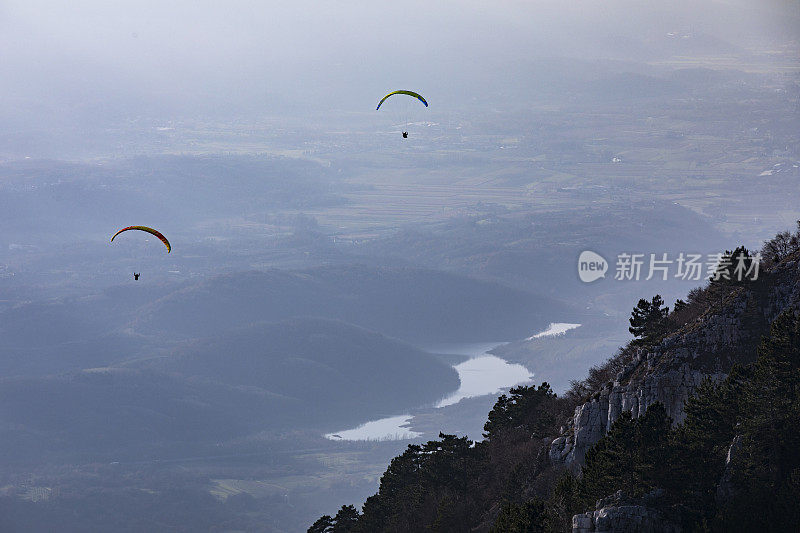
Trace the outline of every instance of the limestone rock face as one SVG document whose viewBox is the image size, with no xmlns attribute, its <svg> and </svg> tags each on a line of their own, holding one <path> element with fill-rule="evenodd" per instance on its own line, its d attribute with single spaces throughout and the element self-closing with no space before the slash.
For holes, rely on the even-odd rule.
<svg viewBox="0 0 800 533">
<path fill-rule="evenodd" d="M 679 525 L 669 520 L 665 515 L 655 508 L 648 505 L 647 497 L 637 501 L 628 499 L 619 491 L 611 497 L 598 501 L 596 510 L 573 516 L 572 523 L 572 533 L 680 533 L 682 530 Z"/>
<path fill-rule="evenodd" d="M 628 411 L 635 417 L 643 415 L 651 404 L 661 402 L 665 406 L 667 413 L 678 424 L 684 419 L 683 404 L 705 378 L 720 379 L 725 378 L 725 373 L 693 369 L 689 363 L 683 363 L 679 367 L 661 372 L 648 374 L 641 379 L 624 385 L 618 381 L 598 393 L 588 402 L 577 407 L 573 418 L 568 424 L 566 434 L 555 439 L 551 444 L 550 457 L 554 462 L 582 463 L 587 450 L 602 437 L 623 412 Z"/>
<path fill-rule="evenodd" d="M 748 362 L 754 358 L 758 336 L 752 333 L 753 326 L 768 324 L 784 309 L 791 306 L 800 306 L 800 257 L 781 264 L 772 271 L 763 275 L 769 276 L 766 290 L 759 293 L 739 288 L 714 309 L 665 339 L 657 346 L 638 349 L 631 363 L 601 390 L 595 392 L 589 401 L 577 407 L 571 420 L 565 425 L 563 433 L 552 441 L 549 452 L 550 461 L 576 466 L 582 464 L 587 450 L 602 437 L 623 412 L 628 411 L 635 417 L 643 415 L 652 403 L 661 402 L 676 425 L 684 420 L 684 404 L 706 377 L 716 380 L 724 379 L 734 362 Z"/>
<path fill-rule="evenodd" d="M 609 507 L 595 511 L 573 516 L 572 533 L 681 533 L 681 528 L 676 524 L 666 521 L 660 513 L 650 508 L 639 505 L 625 505 L 627 506 Z"/>
</svg>

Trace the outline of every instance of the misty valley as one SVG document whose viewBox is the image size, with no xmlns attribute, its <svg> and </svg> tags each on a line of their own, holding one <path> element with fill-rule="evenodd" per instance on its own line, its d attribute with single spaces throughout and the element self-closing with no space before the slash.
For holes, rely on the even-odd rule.
<svg viewBox="0 0 800 533">
<path fill-rule="evenodd" d="M 11 0 L 0 8 L 0 335 L 0 532 L 163 532 L 365 533 L 434 531 L 446 533 L 787 531 L 800 520 L 800 401 L 800 13 L 794 2 L 742 0 L 636 4 L 628 2 L 372 3 L 181 2 L 116 5 L 90 0 L 69 7 Z"/>
</svg>

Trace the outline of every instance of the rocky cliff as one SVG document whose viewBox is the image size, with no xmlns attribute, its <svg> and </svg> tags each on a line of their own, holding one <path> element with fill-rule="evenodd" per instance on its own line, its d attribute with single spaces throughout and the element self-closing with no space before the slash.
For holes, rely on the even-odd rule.
<svg viewBox="0 0 800 533">
<path fill-rule="evenodd" d="M 796 253 L 771 269 L 763 272 L 759 280 L 749 285 L 734 288 L 702 315 L 666 337 L 657 346 L 636 348 L 631 362 L 614 379 L 592 395 L 590 399 L 576 408 L 573 416 L 563 427 L 562 434 L 552 441 L 549 454 L 553 462 L 576 466 L 582 464 L 586 451 L 602 437 L 622 412 L 629 411 L 636 417 L 643 415 L 649 405 L 661 401 L 676 425 L 684 419 L 683 407 L 686 400 L 706 378 L 721 379 L 725 377 L 733 364 L 749 362 L 753 358 L 760 331 L 786 307 L 800 305 L 800 254 Z"/>
<path fill-rule="evenodd" d="M 649 504 L 649 500 L 658 499 L 659 494 L 652 494 L 636 500 L 626 498 L 621 490 L 613 495 L 597 502 L 596 510 L 573 516 L 572 522 L 572 533 L 678 533 L 682 530 L 679 525 L 673 522 L 669 518 Z"/>
<path fill-rule="evenodd" d="M 788 307 L 800 308 L 800 252 L 796 252 L 768 271 L 756 282 L 722 291 L 720 300 L 712 304 L 707 312 L 661 340 L 656 346 L 635 348 L 632 360 L 614 380 L 595 392 L 589 400 L 577 406 L 573 416 L 550 446 L 549 455 L 552 462 L 565 464 L 574 468 L 583 463 L 587 450 L 602 437 L 623 412 L 630 411 L 634 417 L 642 416 L 652 403 L 661 402 L 676 425 L 684 420 L 684 403 L 705 379 L 723 380 L 734 363 L 746 363 L 752 360 L 760 335 L 778 314 Z M 673 533 L 681 531 L 682 527 L 661 512 L 657 501 L 629 501 L 620 492 L 598 502 L 595 510 L 572 516 L 572 533 L 631 532 Z M 717 502 L 729 499 L 732 493 L 729 466 L 739 440 L 738 435 L 729 448 L 725 472 L 717 489 Z"/>
</svg>

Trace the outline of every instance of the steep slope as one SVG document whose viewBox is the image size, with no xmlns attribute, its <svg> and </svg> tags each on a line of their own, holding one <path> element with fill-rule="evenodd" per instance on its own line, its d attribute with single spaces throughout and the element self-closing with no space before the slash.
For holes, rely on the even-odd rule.
<svg viewBox="0 0 800 533">
<path fill-rule="evenodd" d="M 674 333 L 667 336 L 656 346 L 633 349 L 625 367 L 603 388 L 593 392 L 590 400 L 578 406 L 564 433 L 553 441 L 550 454 L 552 460 L 569 464 L 582 462 L 587 450 L 602 437 L 623 412 L 630 412 L 636 417 L 643 415 L 649 406 L 659 402 L 665 406 L 667 414 L 677 424 L 684 420 L 684 404 L 706 377 L 718 380 L 724 378 L 735 363 L 747 363 L 753 360 L 760 335 L 766 333 L 769 323 L 786 308 L 800 305 L 800 256 L 794 254 L 750 286 L 736 288 L 725 295 L 701 316 Z"/>
<path fill-rule="evenodd" d="M 488 417 L 480 443 L 444 434 L 424 445 L 411 445 L 388 466 L 377 493 L 366 500 L 362 512 L 344 505 L 335 516 L 323 516 L 309 531 L 326 531 L 325 526 L 353 532 L 393 531 L 562 532 L 570 529 L 575 533 L 634 531 L 661 533 L 702 530 L 792 530 L 800 519 L 800 272 L 800 229 L 795 235 L 785 234 L 777 253 L 769 252 L 770 240 L 762 251 L 769 256 L 757 280 L 715 280 L 694 291 L 669 314 L 656 305 L 658 320 L 649 330 L 599 367 L 595 367 L 563 397 L 557 397 L 546 383 L 538 387 L 519 387 L 500 397 Z"/>
</svg>

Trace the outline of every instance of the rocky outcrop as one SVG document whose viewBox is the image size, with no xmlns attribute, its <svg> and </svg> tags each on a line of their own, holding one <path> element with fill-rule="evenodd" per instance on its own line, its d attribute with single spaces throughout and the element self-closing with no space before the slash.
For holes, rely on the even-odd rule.
<svg viewBox="0 0 800 533">
<path fill-rule="evenodd" d="M 679 525 L 673 522 L 659 510 L 647 504 L 647 498 L 638 501 L 627 499 L 620 490 L 615 495 L 597 502 L 596 510 L 572 516 L 572 533 L 679 533 L 683 530 Z"/>
<path fill-rule="evenodd" d="M 664 404 L 667 413 L 677 425 L 684 420 L 684 403 L 706 378 L 722 380 L 735 362 L 747 362 L 753 358 L 758 337 L 753 331 L 761 329 L 787 307 L 800 305 L 800 257 L 796 254 L 766 274 L 768 282 L 753 290 L 737 288 L 713 310 L 669 336 L 656 346 L 637 350 L 631 363 L 600 391 L 596 391 L 589 401 L 579 405 L 559 436 L 552 441 L 549 452 L 551 462 L 572 465 L 582 464 L 587 450 L 602 437 L 623 412 L 628 411 L 635 417 L 643 415 L 648 407 L 657 402 Z"/>
<path fill-rule="evenodd" d="M 679 367 L 645 375 L 642 379 L 623 384 L 619 381 L 597 393 L 590 401 L 577 407 L 573 417 L 563 435 L 555 439 L 551 444 L 550 457 L 554 462 L 581 463 L 588 448 L 600 439 L 623 412 L 628 411 L 635 417 L 643 415 L 649 406 L 657 402 L 664 404 L 668 415 L 677 423 L 683 420 L 683 404 L 705 378 L 722 379 L 726 374 L 722 372 L 711 372 L 694 369 L 688 362 L 683 362 Z"/>
</svg>

